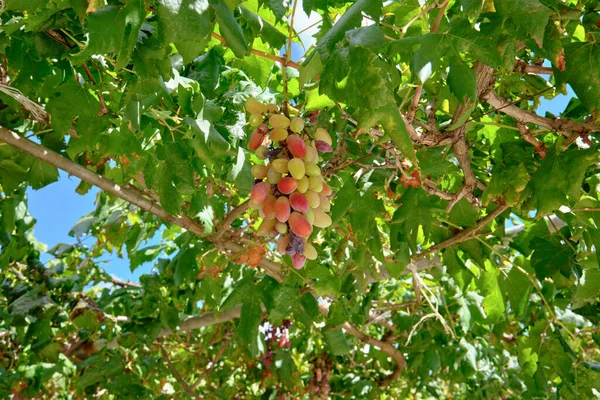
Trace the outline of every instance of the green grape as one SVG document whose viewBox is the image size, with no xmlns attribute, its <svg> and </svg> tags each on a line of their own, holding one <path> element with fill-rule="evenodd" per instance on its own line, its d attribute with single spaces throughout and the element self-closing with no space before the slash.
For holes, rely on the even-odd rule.
<svg viewBox="0 0 600 400">
<path fill-rule="evenodd" d="M 268 107 L 257 100 L 253 98 L 248 98 L 245 104 L 245 111 L 251 114 L 261 114 L 266 112 Z"/>
<path fill-rule="evenodd" d="M 294 132 L 297 133 L 302 132 L 302 131 L 304 128 L 304 121 L 302 118 L 296 117 L 291 121 L 290 125 L 290 129 Z"/>
<path fill-rule="evenodd" d="M 290 120 L 284 115 L 279 114 L 275 114 L 270 117 L 269 122 L 272 128 L 274 129 L 278 128 L 282 128 L 284 129 L 288 128 L 290 124 Z"/>
<path fill-rule="evenodd" d="M 260 126 L 264 120 L 264 117 L 260 114 L 252 114 L 250 117 L 249 122 L 250 126 L 254 128 L 256 128 Z"/>
<path fill-rule="evenodd" d="M 309 181 L 307 176 L 306 175 L 299 179 L 298 182 L 298 189 L 297 187 L 298 192 L 302 193 L 306 193 L 309 187 Z"/>
<path fill-rule="evenodd" d="M 293 177 L 298 180 L 302 179 L 305 175 L 305 167 L 304 163 L 301 159 L 297 158 L 292 158 L 294 159 L 290 160 L 287 166 L 289 171 L 292 176 Z"/>
<path fill-rule="evenodd" d="M 310 176 L 309 179 L 309 189 L 313 191 L 314 192 L 319 193 L 322 191 L 323 187 L 323 183 L 320 176 Z"/>
</svg>

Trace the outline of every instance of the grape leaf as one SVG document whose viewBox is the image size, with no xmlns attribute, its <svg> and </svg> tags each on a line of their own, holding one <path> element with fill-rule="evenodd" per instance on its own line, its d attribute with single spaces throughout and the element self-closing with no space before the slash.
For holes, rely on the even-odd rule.
<svg viewBox="0 0 600 400">
<path fill-rule="evenodd" d="M 551 10 L 538 0 L 503 0 L 495 3 L 496 11 L 504 17 L 511 20 L 516 25 L 518 30 L 523 31 L 535 40 L 539 47 L 543 46 L 544 33 L 550 16 Z"/>
</svg>

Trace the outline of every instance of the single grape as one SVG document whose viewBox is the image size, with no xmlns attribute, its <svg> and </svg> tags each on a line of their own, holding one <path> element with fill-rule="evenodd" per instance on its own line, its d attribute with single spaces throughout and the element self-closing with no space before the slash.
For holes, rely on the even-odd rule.
<svg viewBox="0 0 600 400">
<path fill-rule="evenodd" d="M 246 101 L 245 106 L 245 110 L 249 113 L 255 115 L 261 114 L 266 112 L 267 110 L 267 106 L 266 106 L 257 100 L 253 98 L 248 98 Z"/>
<path fill-rule="evenodd" d="M 249 119 L 249 125 L 254 128 L 256 128 L 262 124 L 264 120 L 264 117 L 260 114 L 252 114 Z"/>
<path fill-rule="evenodd" d="M 301 212 L 305 212 L 309 210 L 309 203 L 306 196 L 305 195 L 297 192 L 293 192 L 289 197 L 289 201 L 292 208 L 297 211 Z"/>
<path fill-rule="evenodd" d="M 296 135 L 291 135 L 287 138 L 286 142 L 290 151 L 294 157 L 299 158 L 304 158 L 306 154 L 306 145 L 300 137 Z"/>
<path fill-rule="evenodd" d="M 288 169 L 290 173 L 294 178 L 298 180 L 302 179 L 305 175 L 305 167 L 304 163 L 301 159 L 297 158 L 294 158 L 288 162 Z"/>
<path fill-rule="evenodd" d="M 268 151 L 268 147 L 262 145 L 257 148 L 255 153 L 257 158 L 261 160 L 265 160 L 266 158 L 266 154 L 264 154 Z"/>
<path fill-rule="evenodd" d="M 320 176 L 321 174 L 321 169 L 316 164 L 312 163 L 305 163 L 305 167 L 306 175 L 311 176 Z"/>
<path fill-rule="evenodd" d="M 288 221 L 290 228 L 295 235 L 305 238 L 309 236 L 312 232 L 312 227 L 304 216 L 298 212 L 292 212 Z"/>
<path fill-rule="evenodd" d="M 326 228 L 330 226 L 331 226 L 332 222 L 331 217 L 327 214 L 318 208 L 313 210 L 315 215 L 314 226 L 321 228 Z"/>
<path fill-rule="evenodd" d="M 276 218 L 275 205 L 277 199 L 273 195 L 269 195 L 263 202 L 262 204 L 262 208 L 261 210 L 264 216 L 264 218 L 271 219 Z"/>
<path fill-rule="evenodd" d="M 286 234 L 288 231 L 288 227 L 286 223 L 277 222 L 275 226 L 276 231 L 280 234 Z"/>
<path fill-rule="evenodd" d="M 301 193 L 305 193 L 308 189 L 309 185 L 309 181 L 307 176 L 303 176 L 302 178 L 298 180 L 298 186 L 297 191 Z"/>
<path fill-rule="evenodd" d="M 290 125 L 290 121 L 285 115 L 279 114 L 274 114 L 269 118 L 269 123 L 273 129 L 277 128 L 281 128 L 285 129 L 289 127 Z"/>
<path fill-rule="evenodd" d="M 270 235 L 272 230 L 274 230 L 277 220 L 275 219 L 264 219 L 257 231 L 258 235 L 261 236 L 266 236 Z"/>
<path fill-rule="evenodd" d="M 266 178 L 269 167 L 262 165 L 254 165 L 251 170 L 252 176 L 257 179 L 262 179 Z"/>
<path fill-rule="evenodd" d="M 282 235 L 279 239 L 277 243 L 277 250 L 282 256 L 286 254 L 287 254 L 287 250 L 289 243 L 290 239 L 288 235 Z"/>
<path fill-rule="evenodd" d="M 305 194 L 308 204 L 311 208 L 318 208 L 320 204 L 320 199 L 319 194 L 318 194 L 311 190 L 308 190 Z"/>
<path fill-rule="evenodd" d="M 271 103 L 266 105 L 267 112 L 272 113 L 278 113 L 279 111 L 278 105 L 272 104 Z"/>
<path fill-rule="evenodd" d="M 275 213 L 277 218 L 279 222 L 284 223 L 288 221 L 291 211 L 289 200 L 286 196 L 281 196 L 276 200 L 275 205 Z"/>
<path fill-rule="evenodd" d="M 280 128 L 276 128 L 276 129 L 271 130 L 270 135 L 271 140 L 274 142 L 284 141 L 288 138 L 288 133 L 287 129 Z"/>
<path fill-rule="evenodd" d="M 306 212 L 304 214 L 305 218 L 306 218 L 310 225 L 314 225 L 314 212 L 312 208 L 311 208 Z"/>
<path fill-rule="evenodd" d="M 323 182 L 323 189 L 321 193 L 322 195 L 326 196 L 330 196 L 332 193 L 332 188 L 325 182 Z"/>
<path fill-rule="evenodd" d="M 320 200 L 320 204 L 319 204 L 318 208 L 326 212 L 330 212 L 331 208 L 331 204 L 329 198 L 325 196 L 321 193 L 319 196 Z"/>
<path fill-rule="evenodd" d="M 332 139 L 328 132 L 326 130 L 322 128 L 318 128 L 315 132 L 314 136 L 315 140 L 319 141 L 323 141 L 331 146 L 332 144 Z"/>
<path fill-rule="evenodd" d="M 306 154 L 304 158 L 303 156 L 303 160 L 308 163 L 317 163 L 318 161 L 318 152 L 315 147 L 310 146 L 306 146 Z"/>
<path fill-rule="evenodd" d="M 279 191 L 283 194 L 290 194 L 296 190 L 298 186 L 298 181 L 295 179 L 291 177 L 284 177 L 278 182 L 277 186 Z"/>
<path fill-rule="evenodd" d="M 303 254 L 307 259 L 312 260 L 313 260 L 317 259 L 318 255 L 317 250 L 309 243 L 305 243 L 304 246 Z"/>
<path fill-rule="evenodd" d="M 254 130 L 251 135 L 249 140 L 248 149 L 252 151 L 254 151 L 258 149 L 261 145 L 262 144 L 265 137 L 266 136 L 257 131 L 259 130 Z"/>
<path fill-rule="evenodd" d="M 293 118 L 290 124 L 290 128 L 293 132 L 297 133 L 302 132 L 302 131 L 304 128 L 304 121 L 302 118 L 296 117 L 294 118 Z"/>
<path fill-rule="evenodd" d="M 323 182 L 321 177 L 319 176 L 310 176 L 309 179 L 309 189 L 317 193 L 321 192 L 323 188 Z"/>
<path fill-rule="evenodd" d="M 288 172 L 289 171 L 288 166 L 289 160 L 285 159 L 276 159 L 271 162 L 273 168 L 276 172 L 284 174 Z"/>
<path fill-rule="evenodd" d="M 299 270 L 300 269 L 305 265 L 306 261 L 306 257 L 302 256 L 304 255 L 294 254 L 292 257 L 292 263 L 294 268 Z"/>
<path fill-rule="evenodd" d="M 251 201 L 257 204 L 261 204 L 267 197 L 271 191 L 271 185 L 266 182 L 260 182 L 255 184 L 250 194 Z"/>
<path fill-rule="evenodd" d="M 318 140 L 315 142 L 315 146 L 318 151 L 324 153 L 329 153 L 333 151 L 332 146 L 323 141 Z"/>
<path fill-rule="evenodd" d="M 275 185 L 282 179 L 282 174 L 279 173 L 274 170 L 271 165 L 268 171 L 267 176 L 267 180 L 270 184 Z"/>
</svg>

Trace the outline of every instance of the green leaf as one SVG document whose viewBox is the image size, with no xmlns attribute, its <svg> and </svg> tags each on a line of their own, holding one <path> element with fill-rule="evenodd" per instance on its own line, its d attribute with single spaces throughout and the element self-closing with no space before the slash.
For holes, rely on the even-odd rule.
<svg viewBox="0 0 600 400">
<path fill-rule="evenodd" d="M 574 42 L 564 45 L 564 52 L 565 68 L 564 72 L 556 71 L 558 77 L 567 82 L 584 105 L 592 113 L 600 108 L 600 87 L 598 84 L 600 81 L 600 45 L 597 39 L 586 43 Z"/>
<path fill-rule="evenodd" d="M 262 319 L 262 315 L 261 304 L 257 297 L 252 296 L 251 299 L 243 303 L 239 322 L 236 331 L 239 343 L 244 346 L 248 346 L 250 352 L 254 357 L 258 352 L 258 337 L 259 333 L 258 328 Z"/>
<path fill-rule="evenodd" d="M 22 167 L 16 163 L 12 160 L 7 159 L 0 161 L 0 182 L 1 182 L 5 192 L 11 192 L 16 189 L 23 181 L 27 175 L 27 171 Z"/>
<path fill-rule="evenodd" d="M 559 271 L 569 277 L 574 255 L 570 247 L 562 244 L 553 238 L 548 239 L 537 237 L 531 241 L 531 247 L 533 251 L 531 258 L 531 265 L 535 270 L 536 274 L 540 280 L 553 276 L 555 272 Z"/>
<path fill-rule="evenodd" d="M 503 321 L 506 317 L 505 313 L 506 311 L 504 301 L 500 287 L 498 283 L 498 279 L 499 269 L 488 264 L 487 270 L 483 271 L 480 277 L 477 281 L 477 285 L 484 297 L 482 304 L 483 309 L 485 310 L 486 316 L 485 322 L 488 324 L 495 324 Z"/>
<path fill-rule="evenodd" d="M 529 210 L 536 209 L 538 216 L 543 216 L 551 213 L 563 205 L 569 204 L 568 200 L 577 201 L 581 194 L 581 184 L 588 167 L 598 161 L 598 150 L 593 148 L 582 150 L 571 148 L 561 153 L 562 142 L 559 140 L 554 148 L 550 149 L 533 177 L 522 194 L 526 200 L 523 205 Z"/>
<path fill-rule="evenodd" d="M 29 183 L 32 188 L 37 190 L 53 182 L 58 181 L 59 173 L 57 168 L 37 158 L 29 168 L 27 179 Z"/>
<path fill-rule="evenodd" d="M 449 215 L 450 221 L 454 223 L 463 227 L 471 227 L 476 225 L 478 214 L 477 210 L 473 206 L 469 201 L 463 198 L 454 206 Z"/>
<path fill-rule="evenodd" d="M 339 328 L 332 329 L 324 328 L 322 332 L 324 340 L 329 350 L 333 355 L 340 356 L 347 354 L 351 351 L 351 348 L 340 326 Z"/>
<path fill-rule="evenodd" d="M 209 0 L 210 4 L 215 10 L 216 20 L 219 25 L 219 28 L 223 36 L 227 43 L 227 45 L 234 53 L 237 57 L 242 58 L 249 54 L 249 49 L 245 39 L 241 28 L 230 9 L 226 5 L 223 0 Z"/>
<path fill-rule="evenodd" d="M 492 178 L 482 196 L 482 201 L 485 206 L 494 201 L 502 200 L 512 206 L 518 202 L 522 192 L 531 178 L 525 165 L 521 164 L 511 165 L 500 163 L 495 165 L 492 171 Z"/>
<path fill-rule="evenodd" d="M 450 70 L 448 74 L 447 82 L 451 92 L 456 96 L 461 103 L 473 103 L 477 101 L 476 94 L 477 92 L 475 72 L 466 64 L 455 57 L 452 57 L 450 64 Z"/>
<path fill-rule="evenodd" d="M 345 34 L 346 39 L 351 46 L 358 46 L 367 48 L 373 51 L 377 51 L 386 45 L 386 39 L 383 32 L 380 27 L 376 25 L 358 28 L 347 31 Z"/>
<path fill-rule="evenodd" d="M 284 1 L 282 0 L 259 0 L 259 2 L 261 6 L 265 6 L 265 5 L 272 11 L 275 16 L 277 21 L 279 21 L 285 16 L 287 9 L 289 8 L 284 5 Z"/>
<path fill-rule="evenodd" d="M 94 54 L 105 54 L 115 51 L 117 54 L 117 62 L 114 69 L 118 70 L 124 67 L 128 64 L 138 37 L 139 32 L 145 19 L 145 12 L 143 0 L 134 0 L 121 7 L 108 6 L 100 9 L 92 13 L 87 16 L 86 28 L 88 33 L 89 39 L 85 48 L 80 52 L 71 56 L 72 61 L 77 64 L 83 63 Z"/>
<path fill-rule="evenodd" d="M 73 83 L 68 83 L 57 88 L 57 96 L 50 100 L 48 103 L 47 109 L 51 116 L 52 127 L 58 132 L 64 134 L 68 132 L 77 117 L 76 130 L 88 130 L 94 126 L 97 119 L 100 108 L 100 104 L 96 98 L 86 87 Z"/>
<path fill-rule="evenodd" d="M 497 12 L 506 19 L 510 19 L 517 27 L 517 29 L 524 32 L 535 40 L 538 46 L 542 48 L 545 30 L 548 23 L 551 10 L 538 0 L 503 0 L 495 3 L 495 7 Z"/>
<path fill-rule="evenodd" d="M 521 272 L 514 266 L 505 277 L 501 278 L 499 282 L 503 293 L 505 294 L 510 303 L 512 312 L 518 317 L 522 316 L 528 301 L 531 288 L 531 284 L 527 276 Z"/>
<path fill-rule="evenodd" d="M 579 301 L 580 303 L 585 302 L 596 303 L 600 295 L 600 270 L 596 269 L 585 269 L 583 274 L 579 281 L 575 295 L 575 299 Z"/>
<path fill-rule="evenodd" d="M 473 28 L 468 20 L 464 19 L 456 19 L 450 25 L 450 29 L 442 35 L 446 36 L 446 41 L 455 55 L 460 56 L 460 52 L 468 52 L 473 58 L 481 61 L 487 65 L 497 69 L 503 65 L 503 59 L 498 50 L 498 43 L 490 39 Z M 438 52 L 443 50 L 439 48 Z"/>
<path fill-rule="evenodd" d="M 267 43 L 272 47 L 278 49 L 284 45 L 288 37 L 260 16 L 254 13 L 244 6 L 242 4 L 239 8 L 242 18 L 242 24 L 246 24 L 246 28 L 250 30 L 252 34 L 252 38 L 257 37 L 262 38 L 263 42 Z"/>
<path fill-rule="evenodd" d="M 466 14 L 474 18 L 478 16 L 482 9 L 485 0 L 461 0 L 460 2 L 462 9 L 465 13 Z"/>
<path fill-rule="evenodd" d="M 196 257 L 198 253 L 197 249 L 193 248 L 187 248 L 181 250 L 176 259 L 176 263 L 174 275 L 174 281 L 176 286 L 180 286 L 182 283 L 187 283 L 195 281 L 196 276 L 198 273 L 198 265 Z"/>
</svg>

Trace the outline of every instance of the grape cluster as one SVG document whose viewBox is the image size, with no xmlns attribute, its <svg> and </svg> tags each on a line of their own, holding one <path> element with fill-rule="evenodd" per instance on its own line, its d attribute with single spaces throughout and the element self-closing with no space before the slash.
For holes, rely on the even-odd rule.
<svg viewBox="0 0 600 400">
<path fill-rule="evenodd" d="M 323 177 L 319 165 L 319 153 L 332 152 L 332 140 L 326 129 L 318 128 L 314 130 L 305 128 L 305 120 L 297 116 L 290 120 L 274 103 L 266 105 L 250 97 L 245 104 L 246 110 L 250 115 L 249 124 L 254 129 L 249 140 L 249 150 L 254 151 L 258 159 L 264 160 L 264 164 L 252 166 L 252 171 L 255 181 L 250 197 L 252 208 L 258 209 L 263 220 L 257 233 L 264 236 L 278 236 L 277 249 L 280 254 L 289 254 L 296 269 L 302 268 L 307 259 L 313 260 L 317 258 L 317 251 L 307 240 L 313 231 L 313 227 L 325 228 L 331 225 L 332 221 L 329 215 L 332 190 Z"/>
</svg>

